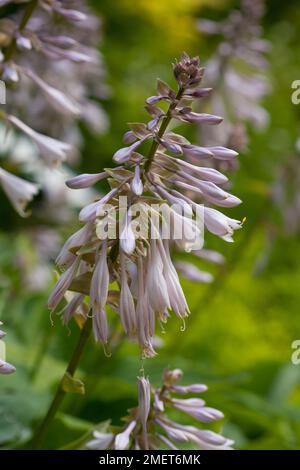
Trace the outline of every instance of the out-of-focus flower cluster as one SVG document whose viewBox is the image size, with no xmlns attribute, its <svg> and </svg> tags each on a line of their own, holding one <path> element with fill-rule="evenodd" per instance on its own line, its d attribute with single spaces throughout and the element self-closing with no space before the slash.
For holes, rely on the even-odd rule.
<svg viewBox="0 0 300 470">
<path fill-rule="evenodd" d="M 195 384 L 184 386 L 178 384 L 183 374 L 180 369 L 166 370 L 163 376 L 163 382 L 160 388 L 151 387 L 149 380 L 143 377 L 138 379 L 138 391 L 139 403 L 137 408 L 129 410 L 129 415 L 125 418 L 126 424 L 122 430 L 112 428 L 111 432 L 103 432 L 95 431 L 92 440 L 87 443 L 87 448 L 94 450 L 114 449 L 119 450 L 131 449 L 138 450 L 150 450 L 167 449 L 178 450 L 177 446 L 191 443 L 197 448 L 207 450 L 231 450 L 234 442 L 218 433 L 191 425 L 180 424 L 169 418 L 168 414 L 173 410 L 182 412 L 199 422 L 205 424 L 214 422 L 224 418 L 223 413 L 215 408 L 208 407 L 203 399 L 194 397 L 181 398 L 182 395 L 198 394 L 207 391 L 207 386 L 203 384 Z"/>
<path fill-rule="evenodd" d="M 300 221 L 300 195 L 299 191 L 300 179 L 300 152 L 297 148 L 298 152 L 288 157 L 284 163 L 280 166 L 277 177 L 274 182 L 271 189 L 271 194 L 273 203 L 279 210 L 281 215 L 283 232 L 289 235 L 294 235 L 299 231 Z"/>
<path fill-rule="evenodd" d="M 5 112 L 1 111 L 2 122 L 23 133 L 33 144 L 43 164 L 51 168 L 64 161 L 73 159 L 81 142 L 81 135 L 76 123 L 80 119 L 87 123 L 88 128 L 97 132 L 103 132 L 107 126 L 107 119 L 98 101 L 108 92 L 103 84 L 105 73 L 101 56 L 96 47 L 99 41 L 100 20 L 89 12 L 86 2 L 71 0 L 63 1 L 30 0 L 22 2 L 1 2 L 0 6 L 15 3 L 19 4 L 14 14 L 3 16 L 0 20 L 0 78 L 5 82 L 7 90 Z M 38 185 L 29 182 L 10 174 L 3 169 L 0 175 L 0 184 L 14 207 L 22 216 L 26 215 L 25 208 L 39 189 Z"/>
<path fill-rule="evenodd" d="M 7 362 L 0 356 L 0 376 L 1 374 L 4 375 L 10 374 L 14 372 L 15 372 L 15 367 L 9 363 Z M 1 340 L 5 337 L 6 333 L 4 331 L 0 330 L 0 340 Z M 3 323 L 0 320 L 0 325 L 1 327 Z M 2 351 L 0 348 L 0 351 L 1 353 Z M 1 348 L 1 344 L 0 343 L 0 347 Z"/>
<path fill-rule="evenodd" d="M 268 201 L 270 204 L 268 216 L 264 221 L 265 235 L 264 245 L 255 262 L 254 271 L 256 275 L 260 275 L 267 268 L 274 253 L 274 248 L 279 237 L 294 237 L 299 233 L 300 227 L 300 195 L 299 191 L 300 179 L 300 150 L 296 142 L 296 149 L 289 154 L 278 168 L 274 180 L 268 189 Z"/>
<path fill-rule="evenodd" d="M 206 95 L 208 90 L 199 86 L 204 72 L 198 58 L 191 58 L 185 53 L 174 66 L 174 75 L 179 88 L 175 91 L 159 79 L 156 94 L 146 100 L 146 109 L 152 118 L 147 124 L 134 123 L 124 137 L 126 145 L 115 153 L 113 159 L 120 166 L 95 174 L 82 174 L 66 182 L 68 186 L 75 189 L 88 187 L 106 178 L 111 188 L 105 196 L 87 205 L 81 211 L 78 218 L 85 225 L 67 240 L 57 259 L 57 264 L 65 269 L 49 298 L 49 309 L 56 309 L 68 290 L 78 292 L 62 311 L 64 319 L 69 319 L 86 301 L 85 296 L 89 296 L 88 305 L 92 312 L 95 339 L 107 344 L 109 333 L 106 309 L 107 304 L 118 313 L 125 331 L 129 337 L 138 339 L 143 354 L 149 357 L 154 355 L 153 342 L 156 321 L 166 322 L 172 311 L 183 322 L 189 311 L 181 285 L 170 255 L 170 244 L 173 240 L 182 249 L 189 251 L 199 248 L 199 238 L 203 237 L 195 216 L 200 211 L 205 226 L 210 232 L 230 242 L 234 231 L 241 227 L 241 223 L 225 215 L 210 205 L 228 208 L 238 205 L 241 200 L 222 189 L 228 179 L 217 170 L 203 165 L 203 159 L 208 157 L 231 161 L 238 153 L 222 146 L 201 147 L 192 144 L 184 137 L 168 130 L 168 126 L 172 119 L 181 122 L 216 125 L 223 120 L 217 116 L 193 111 L 191 105 L 192 101 Z M 149 230 L 139 238 L 134 230 L 137 218 L 136 209 L 137 204 Z M 116 225 L 115 236 L 106 238 L 110 217 L 114 218 Z M 180 239 L 175 237 L 175 229 L 178 224 L 184 228 Z M 189 163 L 182 157 L 190 155 L 198 159 L 196 164 Z M 165 214 L 158 215 L 156 205 L 163 202 Z M 199 199 L 197 204 L 185 194 L 198 194 Z M 170 230 L 168 238 L 163 236 L 165 226 Z M 157 105 L 164 102 L 168 104 L 165 109 Z M 121 201 L 125 198 L 127 203 L 125 211 Z M 109 287 L 113 283 L 118 287 L 118 291 Z"/>
<path fill-rule="evenodd" d="M 246 151 L 248 142 L 247 123 L 259 129 L 263 128 L 267 125 L 269 117 L 261 102 L 270 90 L 270 84 L 265 72 L 268 66 L 266 54 L 270 47 L 270 43 L 262 38 L 262 32 L 261 21 L 264 14 L 264 0 L 240 0 L 240 7 L 232 11 L 226 19 L 219 22 L 203 19 L 198 21 L 198 28 L 203 34 L 214 35 L 221 37 L 217 50 L 207 64 L 206 71 L 206 82 L 214 88 L 214 93 L 206 96 L 206 106 L 214 113 L 223 115 L 225 119 L 221 126 L 215 126 L 204 130 L 199 126 L 199 140 L 202 145 L 210 145 L 216 142 L 238 151 Z M 212 282 L 214 278 L 211 273 L 197 269 L 189 261 L 184 264 L 180 263 L 179 268 L 184 276 L 196 282 L 207 283 Z M 222 171 L 236 171 L 240 167 L 237 159 L 224 160 L 212 159 L 206 164 Z M 208 249 L 209 255 L 206 260 L 218 264 L 222 264 L 226 261 L 221 254 Z M 193 156 L 188 156 L 188 161 L 195 163 Z M 230 183 L 226 183 L 225 188 L 230 188 Z"/>
<path fill-rule="evenodd" d="M 262 32 L 261 21 L 264 14 L 264 0 L 241 0 L 239 8 L 232 11 L 226 19 L 219 22 L 204 19 L 198 20 L 198 28 L 203 34 L 217 35 L 222 38 L 216 53 L 207 64 L 206 73 L 207 81 L 218 91 L 211 97 L 210 104 L 213 112 L 224 116 L 225 122 L 218 130 L 213 129 L 211 133 L 201 134 L 202 142 L 208 144 L 211 140 L 230 146 L 238 151 L 244 149 L 247 144 L 247 135 L 245 124 L 249 123 L 259 129 L 263 128 L 267 125 L 269 118 L 268 113 L 261 104 L 262 100 L 270 90 L 270 85 L 265 73 L 268 63 L 265 54 L 270 48 L 270 43 L 262 38 Z"/>
</svg>

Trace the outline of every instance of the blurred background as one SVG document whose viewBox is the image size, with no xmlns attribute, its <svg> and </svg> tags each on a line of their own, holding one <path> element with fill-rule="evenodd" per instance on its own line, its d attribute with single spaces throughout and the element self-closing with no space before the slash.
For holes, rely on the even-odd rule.
<svg viewBox="0 0 300 470">
<path fill-rule="evenodd" d="M 136 404 L 136 377 L 142 364 L 153 382 L 159 384 L 163 368 L 178 367 L 184 369 L 183 383 L 200 382 L 208 384 L 207 402 L 225 413 L 224 435 L 234 438 L 239 449 L 300 449 L 300 367 L 291 363 L 292 342 L 300 338 L 299 306 L 300 302 L 300 156 L 298 139 L 300 135 L 300 107 L 291 103 L 292 82 L 300 78 L 300 9 L 298 0 L 269 0 L 261 22 L 261 36 L 271 44 L 264 56 L 269 64 L 261 69 L 269 88 L 260 104 L 269 116 L 262 128 L 246 121 L 247 143 L 240 152 L 239 168 L 229 169 L 233 193 L 243 200 L 243 204 L 229 213 L 232 218 L 246 219 L 243 229 L 236 233 L 234 245 L 206 235 L 207 246 L 221 253 L 226 262 L 207 267 L 204 261 L 196 260 L 197 267 L 213 273 L 214 281 L 202 284 L 182 280 L 191 313 L 183 333 L 176 318 L 171 317 L 164 333 L 158 335 L 158 357 L 141 362 L 136 345 L 125 340 L 120 342 L 121 329 L 117 321 L 113 324 L 112 355 L 108 358 L 100 346 L 91 341 L 76 375 L 85 382 L 85 396 L 69 394 L 46 440 L 47 448 L 70 448 L 97 423 L 111 419 L 117 425 L 128 408 Z M 62 241 L 76 229 L 78 207 L 84 205 L 78 194 L 58 224 L 55 216 L 61 209 L 60 198 L 53 207 L 53 216 L 42 214 L 46 195 L 42 191 L 32 206 L 32 217 L 23 220 L 14 212 L 1 190 L 0 222 L 0 319 L 5 322 L 7 359 L 17 367 L 17 373 L 8 377 L 0 376 L 0 448 L 22 448 L 31 436 L 34 426 L 43 415 L 76 341 L 79 327 L 73 322 L 68 330 L 54 314 L 51 323 L 47 306 L 47 297 L 56 280 L 54 260 Z M 85 123 L 80 124 L 82 159 L 72 164 L 73 172 L 98 172 L 111 164 L 111 156 L 122 144 L 122 135 L 127 129 L 126 122 L 145 121 L 144 99 L 154 93 L 156 77 L 172 83 L 171 65 L 183 50 L 192 55 L 199 55 L 204 66 L 216 55 L 222 37 L 201 32 L 198 23 L 199 18 L 221 21 L 240 3 L 223 0 L 140 0 L 136 3 L 129 0 L 96 0 L 90 4 L 101 21 L 101 41 L 99 45 L 106 71 L 106 92 L 101 104 L 107 121 L 102 133 L 91 132 Z M 199 142 L 199 130 L 182 127 L 182 133 Z M 46 174 L 49 187 L 59 183 Z M 189 261 L 193 255 L 177 255 L 178 259 Z"/>
</svg>

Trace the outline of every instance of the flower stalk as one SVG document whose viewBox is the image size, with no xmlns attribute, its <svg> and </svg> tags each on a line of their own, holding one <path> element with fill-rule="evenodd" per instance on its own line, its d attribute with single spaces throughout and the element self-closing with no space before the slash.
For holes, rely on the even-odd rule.
<svg viewBox="0 0 300 470">
<path fill-rule="evenodd" d="M 86 321 L 81 331 L 78 341 L 68 365 L 64 374 L 58 386 L 54 397 L 45 416 L 37 430 L 33 439 L 31 448 L 35 450 L 40 449 L 42 445 L 46 435 L 67 392 L 64 389 L 64 379 L 66 376 L 73 377 L 78 366 L 86 345 L 90 337 L 91 332 L 92 328 L 92 321 L 90 317 L 87 317 Z"/>
<path fill-rule="evenodd" d="M 163 119 L 158 132 L 157 134 L 158 138 L 157 140 L 153 140 L 148 156 L 147 160 L 144 167 L 145 173 L 149 171 L 157 150 L 159 146 L 159 139 L 163 137 L 166 130 L 168 126 L 172 119 L 172 115 L 171 112 L 175 109 L 178 102 L 181 98 L 183 93 L 183 89 L 179 87 L 179 89 L 174 102 L 170 104 L 170 105 L 165 117 Z"/>
<path fill-rule="evenodd" d="M 201 394 L 209 388 L 204 384 L 193 384 L 184 386 L 177 383 L 182 379 L 183 372 L 179 369 L 165 370 L 162 380 L 162 385 L 159 389 L 152 386 L 146 377 L 138 377 L 138 407 L 128 410 L 128 415 L 124 418 L 125 426 L 105 433 L 93 432 L 93 439 L 87 442 L 86 448 L 96 450 L 112 449 L 117 450 L 157 450 L 164 449 L 179 450 L 178 445 L 192 443 L 197 449 L 210 450 L 231 450 L 234 441 L 225 437 L 220 433 L 214 432 L 209 429 L 202 429 L 202 426 L 221 421 L 224 417 L 223 413 L 217 409 L 207 406 L 205 400 L 190 395 Z M 170 419 L 168 415 L 170 409 L 187 415 L 195 420 L 197 425 L 183 425 Z"/>
<path fill-rule="evenodd" d="M 146 99 L 146 109 L 152 119 L 147 123 L 133 123 L 130 130 L 123 136 L 126 146 L 116 151 L 112 159 L 120 165 L 95 174 L 84 174 L 67 181 L 68 186 L 75 189 L 91 186 L 100 178 L 106 178 L 111 188 L 107 194 L 84 207 L 80 212 L 79 219 L 85 225 L 68 239 L 58 256 L 57 263 L 64 271 L 49 298 L 48 306 L 52 311 L 57 308 L 68 290 L 87 295 L 89 299 L 82 299 L 82 304 L 92 310 L 94 337 L 105 345 L 109 339 L 109 321 L 106 310 L 107 304 L 117 313 L 129 338 L 137 340 L 145 357 L 152 357 L 156 354 L 153 347 L 156 322 L 165 323 L 172 311 L 183 323 L 190 312 L 175 268 L 170 253 L 171 244 L 175 243 L 182 249 L 189 251 L 201 248 L 201 230 L 197 222 L 197 215 L 200 209 L 204 216 L 202 220 L 208 230 L 228 242 L 233 242 L 232 235 L 242 224 L 238 221 L 230 218 L 209 206 L 234 207 L 242 201 L 225 191 L 222 186 L 228 179 L 218 171 L 203 164 L 203 158 L 234 159 L 238 153 L 220 146 L 200 147 L 193 145 L 185 138 L 167 129 L 171 120 L 189 123 L 199 122 L 208 125 L 216 125 L 223 121 L 221 117 L 208 114 L 193 112 L 191 105 L 194 99 L 207 95 L 207 89 L 199 88 L 204 72 L 197 57 L 191 58 L 186 53 L 172 66 L 177 85 L 177 91 L 158 79 L 157 94 Z M 183 158 L 176 158 L 170 154 L 181 156 L 192 153 L 198 160 L 197 164 L 187 164 Z M 145 141 L 151 141 L 149 152 L 144 155 L 140 149 Z M 110 215 L 115 222 L 112 237 L 108 233 L 110 222 Z M 160 201 L 164 202 L 163 212 L 160 218 L 156 208 Z M 162 101 L 168 102 L 168 110 L 164 111 L 156 104 Z M 197 202 L 188 197 L 189 192 L 201 196 Z M 115 291 L 110 290 L 110 284 L 116 281 L 119 289 Z M 134 230 L 138 223 L 142 232 Z M 138 221 L 137 212 L 142 215 Z"/>
</svg>

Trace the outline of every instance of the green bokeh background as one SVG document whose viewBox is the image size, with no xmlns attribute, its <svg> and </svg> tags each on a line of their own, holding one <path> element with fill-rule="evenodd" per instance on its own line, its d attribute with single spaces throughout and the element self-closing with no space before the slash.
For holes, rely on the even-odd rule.
<svg viewBox="0 0 300 470">
<path fill-rule="evenodd" d="M 237 449 L 300 449 L 300 366 L 291 364 L 292 342 L 300 337 L 300 233 L 288 236 L 280 214 L 270 201 L 270 186 L 278 174 L 280 166 L 294 153 L 296 139 L 300 134 L 300 107 L 291 104 L 291 83 L 300 77 L 300 9 L 298 1 L 270 0 L 267 4 L 267 11 L 264 21 L 265 37 L 272 42 L 268 75 L 272 85 L 272 93 L 264 100 L 271 117 L 270 126 L 261 134 L 250 129 L 249 151 L 240 156 L 240 170 L 232 176 L 235 194 L 243 200 L 243 204 L 229 213 L 236 218 L 248 217 L 244 228 L 235 235 L 235 245 L 208 237 L 209 245 L 221 251 L 227 258 L 226 266 L 214 268 L 215 280 L 211 285 L 197 285 L 183 280 L 185 292 L 192 313 L 182 333 L 178 320 L 171 318 L 162 337 L 164 344 L 156 358 L 141 362 L 137 347 L 126 341 L 108 357 L 91 341 L 76 376 L 85 382 L 86 392 L 84 396 L 69 394 L 44 444 L 49 448 L 62 448 L 74 442 L 100 422 L 110 419 L 117 425 L 128 408 L 136 404 L 136 378 L 142 365 L 153 382 L 158 384 L 164 367 L 180 367 L 185 371 L 185 383 L 202 381 L 210 386 L 206 396 L 209 404 L 222 410 L 226 416 L 223 425 L 224 434 L 235 439 Z M 92 136 L 86 128 L 82 129 L 85 139 L 82 160 L 76 171 L 88 172 L 99 171 L 110 164 L 112 154 L 121 146 L 122 134 L 127 130 L 126 122 L 145 121 L 144 99 L 153 93 L 157 76 L 169 82 L 171 78 L 170 64 L 184 50 L 193 55 L 199 55 L 204 64 L 216 49 L 217 40 L 200 35 L 196 30 L 195 22 L 198 17 L 224 18 L 235 3 L 221 0 L 140 0 L 136 2 L 129 0 L 94 0 L 93 5 L 103 20 L 103 42 L 101 48 L 108 70 L 108 80 L 112 93 L 104 105 L 110 120 L 110 132 L 103 136 Z M 25 252 L 29 264 L 34 257 L 34 250 L 22 229 L 35 222 L 33 218 L 23 222 L 8 208 L 1 193 L 0 272 L 0 318 L 5 321 L 7 353 L 7 359 L 17 366 L 17 373 L 8 377 L 0 377 L 0 448 L 15 448 L 25 446 L 38 420 L 44 413 L 78 336 L 78 328 L 74 323 L 69 334 L 56 317 L 52 328 L 45 303 L 52 285 L 43 292 L 33 293 L 24 289 L 16 261 L 18 253 Z M 76 226 L 75 222 L 60 229 L 65 238 Z M 270 231 L 274 234 L 271 244 L 268 238 Z"/>
</svg>

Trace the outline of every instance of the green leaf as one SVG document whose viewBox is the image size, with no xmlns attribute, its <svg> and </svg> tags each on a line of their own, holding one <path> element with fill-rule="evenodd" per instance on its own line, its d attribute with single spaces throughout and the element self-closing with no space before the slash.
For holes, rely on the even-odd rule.
<svg viewBox="0 0 300 470">
<path fill-rule="evenodd" d="M 290 364 L 285 364 L 279 371 L 273 382 L 270 392 L 270 399 L 272 402 L 277 404 L 286 402 L 288 398 L 290 393 L 294 390 L 299 383 L 300 382 L 299 371 L 294 365 Z"/>
<path fill-rule="evenodd" d="M 68 373 L 66 373 L 63 378 L 62 383 L 62 387 L 65 392 L 70 393 L 76 393 L 84 395 L 85 393 L 85 388 L 84 383 L 80 380 L 73 377 Z"/>
</svg>

